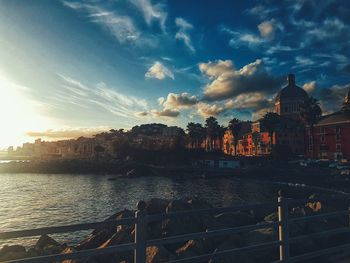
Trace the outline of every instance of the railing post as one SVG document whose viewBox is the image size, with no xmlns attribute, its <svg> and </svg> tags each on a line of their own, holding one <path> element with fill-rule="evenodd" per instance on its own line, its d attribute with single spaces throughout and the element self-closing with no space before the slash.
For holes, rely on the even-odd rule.
<svg viewBox="0 0 350 263">
<path fill-rule="evenodd" d="M 288 205 L 287 200 L 283 197 L 282 192 L 280 189 L 279 193 L 278 202 L 278 213 L 279 233 L 279 242 L 280 240 L 279 255 L 280 261 L 283 261 L 289 259 L 289 237 L 288 216 Z"/>
<path fill-rule="evenodd" d="M 146 255 L 147 225 L 146 212 L 145 207 L 146 209 L 146 203 L 143 201 L 139 201 L 137 204 L 137 210 L 135 213 L 136 222 L 135 225 L 135 240 L 136 248 L 134 252 L 134 263 L 145 263 L 146 261 Z"/>
</svg>

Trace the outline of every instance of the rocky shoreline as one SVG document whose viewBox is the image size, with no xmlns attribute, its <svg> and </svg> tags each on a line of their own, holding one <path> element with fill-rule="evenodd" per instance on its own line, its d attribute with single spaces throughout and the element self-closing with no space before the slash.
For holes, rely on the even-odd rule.
<svg viewBox="0 0 350 263">
<path fill-rule="evenodd" d="M 273 222 L 277 221 L 277 214 L 274 208 L 266 209 L 246 210 L 210 215 L 174 218 L 153 222 L 148 225 L 147 238 L 152 239 L 203 231 Z M 277 240 L 277 229 L 270 227 L 228 236 L 193 240 L 160 246 L 147 247 L 147 263 L 153 263 L 162 262 L 205 254 Z M 0 261 L 61 253 L 70 253 L 87 249 L 104 248 L 134 241 L 134 226 L 127 226 L 123 225 L 106 228 L 95 229 L 86 237 L 77 244 L 73 246 L 59 243 L 50 237 L 45 235 L 40 237 L 34 247 L 28 248 L 19 245 L 5 246 L 0 250 Z M 169 213 L 179 211 L 196 209 L 211 208 L 212 206 L 206 202 L 196 199 L 171 200 L 153 199 L 146 202 L 146 214 Z M 300 222 L 291 226 L 290 231 L 291 237 L 319 232 L 342 227 L 349 227 L 349 219 L 346 215 L 333 218 L 315 220 L 307 222 Z M 291 254 L 295 255 L 309 252 L 350 242 L 350 236 L 347 231 L 336 235 L 321 238 L 315 237 L 291 244 Z M 348 203 L 344 201 L 315 202 L 310 200 L 319 196 L 313 195 L 308 203 L 290 208 L 288 215 L 292 218 L 348 209 Z M 260 262 L 269 262 L 277 260 L 278 247 L 235 256 L 223 256 L 211 260 L 210 263 L 241 262 L 245 263 Z M 80 263 L 84 262 L 101 263 L 118 262 L 133 263 L 133 251 L 88 258 L 84 260 L 66 260 L 65 263 Z M 133 217 L 135 211 L 124 209 L 105 219 L 109 220 Z M 306 262 L 339 262 L 339 255 L 331 255 L 320 259 Z M 350 258 L 350 253 L 341 256 Z"/>
</svg>

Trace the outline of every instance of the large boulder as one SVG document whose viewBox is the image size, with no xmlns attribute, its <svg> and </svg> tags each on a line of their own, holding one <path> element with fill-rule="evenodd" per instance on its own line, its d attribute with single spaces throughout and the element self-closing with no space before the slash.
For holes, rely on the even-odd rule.
<svg viewBox="0 0 350 263">
<path fill-rule="evenodd" d="M 211 251 L 210 244 L 207 240 L 203 239 L 199 239 L 201 240 L 190 240 L 185 244 L 176 250 L 177 257 L 181 259 L 184 258 L 192 257 L 208 253 L 212 252 Z"/>
<path fill-rule="evenodd" d="M 147 247 L 146 252 L 146 262 L 149 263 L 156 263 L 167 262 L 175 259 L 175 256 L 168 250 L 162 246 L 150 246 L 152 247 Z"/>
<path fill-rule="evenodd" d="M 116 226 L 107 227 L 103 227 L 96 229 L 76 246 L 76 249 L 80 250 L 96 248 L 100 246 L 108 240 L 117 232 L 121 230 L 126 229 L 127 231 L 131 231 L 134 226 L 135 225 L 114 225 Z M 117 213 L 111 216 L 104 221 L 107 221 L 120 219 L 134 217 L 134 212 L 131 211 L 127 209 L 124 209 L 124 210 Z"/>
<path fill-rule="evenodd" d="M 214 218 L 219 225 L 223 228 L 230 228 L 237 227 L 245 225 L 250 225 L 256 223 L 254 217 L 250 214 L 246 212 L 237 211 L 237 212 L 222 213 L 215 216 Z"/>
<path fill-rule="evenodd" d="M 11 246 L 5 245 L 0 251 L 0 261 L 6 261 L 24 258 L 28 256 L 27 255 L 25 247 L 18 245 L 9 245 Z"/>
<path fill-rule="evenodd" d="M 245 233 L 242 234 L 245 246 L 256 245 L 267 242 L 270 242 L 278 240 L 278 232 L 273 228 L 260 228 L 262 229 L 258 229 Z M 278 247 L 274 247 L 273 246 L 259 250 L 255 250 L 254 253 L 248 255 L 256 262 L 262 263 L 265 262 L 271 262 L 277 260 L 278 251 Z"/>
<path fill-rule="evenodd" d="M 52 238 L 47 235 L 42 235 L 36 243 L 34 247 L 34 248 L 37 252 L 40 255 L 44 255 L 57 254 L 61 252 L 65 247 L 65 245 L 61 245 L 56 241 Z"/>
<path fill-rule="evenodd" d="M 110 246 L 113 246 L 133 242 L 133 236 L 129 229 L 121 229 L 116 233 L 109 239 L 98 248 L 106 248 Z M 94 259 L 99 261 L 108 263 L 109 262 L 113 263 L 115 262 L 119 262 L 124 260 L 128 262 L 133 262 L 133 252 L 131 251 L 127 251 L 123 252 L 119 252 L 111 254 L 99 256 L 100 257 L 94 257 Z"/>
<path fill-rule="evenodd" d="M 146 204 L 146 210 L 147 214 L 158 214 L 165 213 L 166 211 L 166 209 L 170 201 L 158 198 L 151 198 Z"/>
</svg>

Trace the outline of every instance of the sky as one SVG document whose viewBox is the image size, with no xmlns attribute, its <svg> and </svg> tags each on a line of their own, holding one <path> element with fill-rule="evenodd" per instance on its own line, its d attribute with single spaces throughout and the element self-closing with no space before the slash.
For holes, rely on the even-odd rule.
<svg viewBox="0 0 350 263">
<path fill-rule="evenodd" d="M 184 127 L 190 121 L 203 123 L 206 117 L 215 116 L 223 126 L 233 117 L 245 120 L 254 120 L 273 109 L 276 94 L 286 83 L 286 75 L 293 72 L 296 76 L 296 83 L 319 100 L 325 114 L 339 109 L 350 84 L 350 1 L 324 0 L 291 0 L 239 1 L 219 0 L 215 1 L 195 0 L 110 0 L 104 1 L 92 0 L 80 1 L 0 0 L 0 148 L 15 145 L 41 137 L 48 140 L 90 135 L 103 130 L 124 128 L 128 129 L 136 125 L 155 122 Z"/>
</svg>

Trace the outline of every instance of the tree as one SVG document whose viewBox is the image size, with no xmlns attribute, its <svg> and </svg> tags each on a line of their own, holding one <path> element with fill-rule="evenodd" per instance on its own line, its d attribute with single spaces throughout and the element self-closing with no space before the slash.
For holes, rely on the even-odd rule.
<svg viewBox="0 0 350 263">
<path fill-rule="evenodd" d="M 252 139 L 255 149 L 255 154 L 257 157 L 258 153 L 258 145 L 261 139 L 260 133 L 256 131 L 252 133 Z"/>
<path fill-rule="evenodd" d="M 313 131 L 314 126 L 322 115 L 322 111 L 319 104 L 318 100 L 312 97 L 311 97 L 306 100 L 300 105 L 300 115 L 305 124 L 309 126 L 311 139 L 312 143 L 312 157 L 315 158 L 314 141 L 314 129 Z"/>
<path fill-rule="evenodd" d="M 270 150 L 272 150 L 273 140 L 273 136 L 279 125 L 280 125 L 281 119 L 280 115 L 276 114 L 278 113 L 271 112 L 267 112 L 263 117 L 262 119 L 262 123 L 263 129 L 264 129 L 269 133 L 270 143 Z"/>
<path fill-rule="evenodd" d="M 197 138 L 196 124 L 193 122 L 189 122 L 187 125 L 187 129 L 186 129 L 190 138 L 191 142 L 191 148 L 194 148 L 195 142 Z"/>
<path fill-rule="evenodd" d="M 212 117 L 208 117 L 205 122 L 205 126 L 207 135 L 207 138 L 209 142 L 209 149 L 211 152 L 214 148 L 215 150 L 215 139 L 217 138 L 219 127 L 220 127 L 216 118 L 211 116 Z"/>
<path fill-rule="evenodd" d="M 221 125 L 221 126 L 218 127 L 217 134 L 218 139 L 219 137 L 220 143 L 220 150 L 222 150 L 223 146 L 223 138 L 226 131 L 226 127 L 225 127 Z"/>
<path fill-rule="evenodd" d="M 228 129 L 230 129 L 232 133 L 233 137 L 234 147 L 234 155 L 236 156 L 237 151 L 238 139 L 239 134 L 242 127 L 242 121 L 236 118 L 233 118 L 233 119 L 229 121 Z"/>
</svg>

